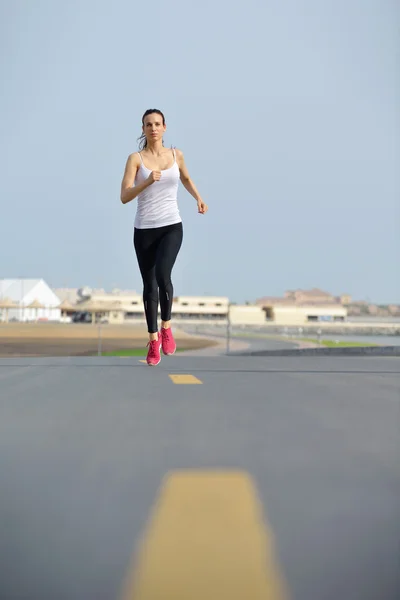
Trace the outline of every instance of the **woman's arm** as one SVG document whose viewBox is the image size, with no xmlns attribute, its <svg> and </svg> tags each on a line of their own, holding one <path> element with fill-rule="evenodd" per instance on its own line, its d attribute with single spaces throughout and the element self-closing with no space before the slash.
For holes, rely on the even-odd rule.
<svg viewBox="0 0 400 600">
<path fill-rule="evenodd" d="M 176 153 L 178 165 L 180 170 L 180 178 L 182 183 L 185 188 L 194 198 L 197 202 L 199 213 L 204 214 L 208 211 L 208 206 L 204 202 L 193 181 L 190 176 L 186 166 L 183 154 L 181 150 L 176 149 Z"/>
<path fill-rule="evenodd" d="M 122 203 L 125 204 L 131 201 L 139 195 L 146 188 L 156 181 L 160 179 L 161 173 L 157 171 L 152 171 L 147 180 L 136 186 L 133 186 L 137 171 L 140 165 L 140 160 L 138 155 L 135 152 L 128 157 L 123 178 L 121 185 L 121 191 L 120 198 Z"/>
</svg>

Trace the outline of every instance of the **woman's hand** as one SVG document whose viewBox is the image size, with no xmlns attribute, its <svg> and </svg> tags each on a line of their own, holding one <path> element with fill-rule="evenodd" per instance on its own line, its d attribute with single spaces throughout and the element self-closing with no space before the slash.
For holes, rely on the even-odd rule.
<svg viewBox="0 0 400 600">
<path fill-rule="evenodd" d="M 208 210 L 208 206 L 202 200 L 198 200 L 197 202 L 198 212 L 201 214 L 205 214 Z"/>
<path fill-rule="evenodd" d="M 161 171 L 152 171 L 148 177 L 148 179 L 147 179 L 150 185 L 156 181 L 159 181 L 161 177 Z"/>
</svg>

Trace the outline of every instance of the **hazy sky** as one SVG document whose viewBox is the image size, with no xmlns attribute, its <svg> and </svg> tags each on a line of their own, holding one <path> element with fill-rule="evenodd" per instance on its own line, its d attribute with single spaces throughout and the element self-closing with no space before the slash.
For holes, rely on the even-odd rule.
<svg viewBox="0 0 400 600">
<path fill-rule="evenodd" d="M 135 201 L 125 206 L 119 202 L 120 185 L 127 156 L 136 150 L 143 112 L 150 107 L 163 109 L 167 122 L 166 145 L 174 145 L 183 150 L 190 173 L 210 209 L 206 216 L 198 216 L 194 199 L 180 186 L 179 204 L 184 222 L 184 242 L 172 276 L 176 295 L 206 294 L 227 295 L 237 303 L 266 295 L 280 295 L 287 289 L 317 286 L 336 294 L 347 292 L 357 298 L 380 302 L 400 302 L 399 266 L 400 248 L 400 129 L 399 42 L 400 4 L 394 0 L 250 0 L 246 2 L 187 1 L 151 2 L 83 0 L 6 0 L 0 4 L 1 89 L 0 182 L 0 277 L 42 277 L 52 286 L 97 286 L 142 289 L 132 242 Z"/>
</svg>

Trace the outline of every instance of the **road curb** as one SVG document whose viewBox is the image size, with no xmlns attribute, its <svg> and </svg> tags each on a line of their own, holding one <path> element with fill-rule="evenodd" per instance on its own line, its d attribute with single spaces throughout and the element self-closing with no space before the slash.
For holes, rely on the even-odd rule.
<svg viewBox="0 0 400 600">
<path fill-rule="evenodd" d="M 371 347 L 368 346 L 364 347 L 339 347 L 335 348 L 323 347 L 313 347 L 282 350 L 262 350 L 246 352 L 240 352 L 230 353 L 233 354 L 243 356 L 400 356 L 400 346 L 383 346 Z"/>
</svg>

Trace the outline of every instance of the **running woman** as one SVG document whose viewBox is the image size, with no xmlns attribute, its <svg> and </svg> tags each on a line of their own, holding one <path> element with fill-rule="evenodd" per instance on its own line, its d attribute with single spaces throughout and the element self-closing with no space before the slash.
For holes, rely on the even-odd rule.
<svg viewBox="0 0 400 600">
<path fill-rule="evenodd" d="M 161 358 L 160 349 L 166 355 L 175 354 L 176 345 L 171 329 L 171 313 L 173 298 L 173 285 L 171 279 L 171 273 L 183 240 L 183 225 L 178 206 L 177 195 L 179 180 L 197 202 L 198 213 L 205 214 L 208 208 L 202 199 L 188 172 L 182 151 L 175 149 L 166 149 L 163 144 L 163 136 L 166 130 L 166 123 L 163 113 L 157 109 L 148 109 L 142 117 L 142 134 L 139 140 L 139 150 L 128 157 L 121 186 L 121 201 L 124 205 L 137 198 L 137 207 L 134 225 L 134 246 L 143 282 L 143 301 L 149 336 L 147 362 L 149 366 L 159 365 Z M 158 330 L 157 317 L 159 303 L 161 314 L 161 331 Z"/>
</svg>

